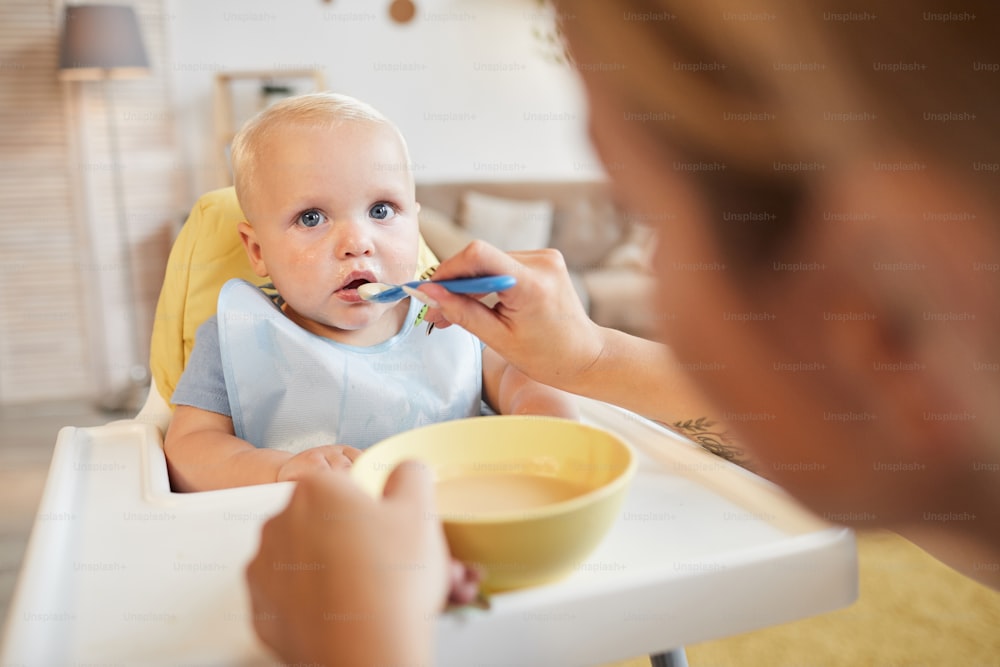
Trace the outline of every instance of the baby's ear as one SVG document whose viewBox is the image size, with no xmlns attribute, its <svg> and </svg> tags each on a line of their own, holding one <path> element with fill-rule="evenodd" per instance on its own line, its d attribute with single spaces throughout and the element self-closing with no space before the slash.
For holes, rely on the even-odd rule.
<svg viewBox="0 0 1000 667">
<path fill-rule="evenodd" d="M 246 220 L 238 224 L 238 232 L 242 241 L 252 267 L 255 273 L 261 277 L 265 277 L 269 274 L 262 256 L 262 248 L 257 238 L 255 230 Z"/>
</svg>

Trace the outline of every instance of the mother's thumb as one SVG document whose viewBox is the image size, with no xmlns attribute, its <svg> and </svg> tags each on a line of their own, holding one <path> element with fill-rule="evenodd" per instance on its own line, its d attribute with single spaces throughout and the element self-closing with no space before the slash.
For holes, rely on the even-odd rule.
<svg viewBox="0 0 1000 667">
<path fill-rule="evenodd" d="M 431 471 L 422 462 L 411 460 L 400 462 L 389 475 L 384 486 L 383 495 L 386 501 L 399 501 L 409 504 L 418 503 L 422 505 L 431 506 L 434 502 L 433 477 Z"/>
</svg>

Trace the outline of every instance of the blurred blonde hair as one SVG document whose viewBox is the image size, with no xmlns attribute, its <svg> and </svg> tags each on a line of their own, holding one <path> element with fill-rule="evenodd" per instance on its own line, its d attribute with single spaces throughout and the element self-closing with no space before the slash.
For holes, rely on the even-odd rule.
<svg viewBox="0 0 1000 667">
<path fill-rule="evenodd" d="M 790 251 L 801 238 L 811 208 L 827 177 L 847 169 L 864 170 L 870 158 L 872 171 L 917 171 L 959 183 L 992 205 L 1000 206 L 1000 194 L 993 165 L 1000 163 L 1000 88 L 995 79 L 1000 63 L 1000 41 L 995 37 L 998 8 L 986 0 L 970 0 L 959 10 L 942 10 L 936 0 L 835 0 L 757 0 L 749 5 L 741 0 L 554 0 L 569 50 L 592 95 L 600 95 L 606 119 L 638 123 L 651 152 L 660 154 L 665 177 L 671 169 L 697 189 L 707 224 L 723 255 L 745 278 L 778 279 L 779 272 L 753 270 Z M 767 211 L 767 219 L 750 225 L 726 224 L 726 213 L 734 211 Z M 976 169 L 984 160 L 991 168 Z"/>
<path fill-rule="evenodd" d="M 263 110 L 247 121 L 233 139 L 231 150 L 231 160 L 237 197 L 246 212 L 246 204 L 252 185 L 261 148 L 271 137 L 282 129 L 292 126 L 310 128 L 332 128 L 346 122 L 367 122 L 385 125 L 393 130 L 400 139 L 408 167 L 410 161 L 406 142 L 398 127 L 374 107 L 351 96 L 330 92 L 318 92 L 291 97 L 280 101 Z"/>
<path fill-rule="evenodd" d="M 578 68 L 586 75 L 601 78 L 605 91 L 613 93 L 622 113 L 660 113 L 659 119 L 646 124 L 667 145 L 699 159 L 721 159 L 742 172 L 775 175 L 774 162 L 821 161 L 831 167 L 860 148 L 897 157 L 909 148 L 938 165 L 964 170 L 975 180 L 972 160 L 997 157 L 1000 92 L 995 73 L 974 66 L 1000 63 L 996 4 L 986 0 L 969 0 L 953 11 L 933 0 L 898 2 L 887 0 L 816 2 L 808 0 L 759 0 L 749 4 L 739 0 L 614 0 L 601 2 L 556 0 L 563 32 L 567 35 Z M 996 197 L 995 175 L 979 176 L 980 191 Z M 964 114 L 965 120 L 946 121 L 949 113 Z"/>
</svg>

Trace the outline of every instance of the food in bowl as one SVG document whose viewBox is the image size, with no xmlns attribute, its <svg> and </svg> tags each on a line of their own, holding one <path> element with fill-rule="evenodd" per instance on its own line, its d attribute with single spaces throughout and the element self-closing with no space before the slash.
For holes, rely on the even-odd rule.
<svg viewBox="0 0 1000 667">
<path fill-rule="evenodd" d="M 628 445 L 610 432 L 573 421 L 549 417 L 494 416 L 455 420 L 408 431 L 382 441 L 365 451 L 355 462 L 351 473 L 372 495 L 380 494 L 387 476 L 398 463 L 413 459 L 425 462 L 435 474 L 438 510 L 452 555 L 483 570 L 483 590 L 493 592 L 546 583 L 570 574 L 594 550 L 618 515 L 635 468 L 635 456 Z"/>
<path fill-rule="evenodd" d="M 444 516 L 456 516 L 464 514 L 475 514 L 480 515 L 496 512 L 520 511 L 564 501 L 586 493 L 589 489 L 584 485 L 549 476 L 515 473 L 479 474 L 461 475 L 436 482 L 436 498 L 438 512 Z"/>
</svg>

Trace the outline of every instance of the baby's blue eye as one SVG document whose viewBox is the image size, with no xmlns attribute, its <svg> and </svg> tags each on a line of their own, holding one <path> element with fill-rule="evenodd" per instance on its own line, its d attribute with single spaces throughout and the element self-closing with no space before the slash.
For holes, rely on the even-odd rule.
<svg viewBox="0 0 1000 667">
<path fill-rule="evenodd" d="M 298 221 L 302 226 L 309 228 L 315 227 L 324 222 L 326 218 L 324 214 L 317 210 L 311 209 L 300 214 Z"/>
<path fill-rule="evenodd" d="M 380 220 L 384 220 L 389 219 L 394 216 L 396 212 L 392 205 L 384 202 L 380 202 L 372 206 L 369 212 L 370 217 Z"/>
</svg>

